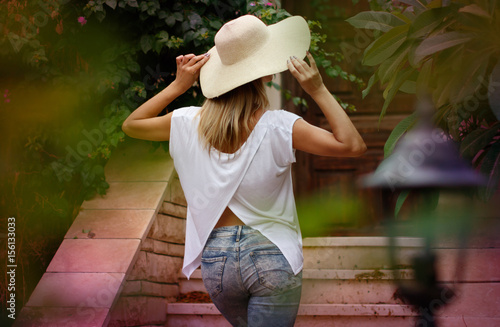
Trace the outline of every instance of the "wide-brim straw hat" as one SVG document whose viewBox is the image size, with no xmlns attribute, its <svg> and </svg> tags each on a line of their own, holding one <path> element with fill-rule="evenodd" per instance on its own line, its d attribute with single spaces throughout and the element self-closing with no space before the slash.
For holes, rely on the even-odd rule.
<svg viewBox="0 0 500 327">
<path fill-rule="evenodd" d="M 203 95 L 207 98 L 217 97 L 240 86 L 264 76 L 275 74 L 287 70 L 287 60 L 292 56 L 299 58 L 304 58 L 310 45 L 310 31 L 306 20 L 299 16 L 293 16 L 268 26 L 258 18 L 252 15 L 244 15 L 223 25 L 215 36 L 215 46 L 208 51 L 210 58 L 201 69 L 200 76 L 200 82 Z"/>
</svg>

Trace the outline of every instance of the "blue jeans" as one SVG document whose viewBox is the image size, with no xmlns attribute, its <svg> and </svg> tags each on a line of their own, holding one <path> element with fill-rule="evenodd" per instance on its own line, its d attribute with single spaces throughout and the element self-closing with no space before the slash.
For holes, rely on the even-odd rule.
<svg viewBox="0 0 500 327">
<path fill-rule="evenodd" d="M 247 226 L 230 226 L 217 228 L 213 230 L 203 250 L 201 267 L 204 284 L 214 304 L 228 321 L 234 326 L 249 327 L 279 326 L 286 327 L 293 326 L 297 315 L 301 293 L 302 283 L 302 272 L 295 275 L 286 259 L 278 248 L 258 231 Z"/>
</svg>

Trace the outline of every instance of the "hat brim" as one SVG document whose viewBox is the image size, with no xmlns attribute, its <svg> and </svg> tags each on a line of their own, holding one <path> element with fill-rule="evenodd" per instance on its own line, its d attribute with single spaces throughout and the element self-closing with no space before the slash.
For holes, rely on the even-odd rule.
<svg viewBox="0 0 500 327">
<path fill-rule="evenodd" d="M 269 37 L 265 44 L 252 55 L 242 60 L 230 65 L 223 65 L 215 47 L 209 50 L 210 55 L 210 59 L 205 63 L 200 72 L 200 82 L 203 95 L 207 98 L 212 98 L 217 97 L 237 87 L 262 77 L 282 72 L 288 69 L 287 64 L 287 60 L 292 56 L 299 58 L 304 58 L 310 45 L 310 33 L 308 25 L 304 18 L 297 16 L 292 16 L 272 25 L 267 26 L 269 33 Z"/>
</svg>

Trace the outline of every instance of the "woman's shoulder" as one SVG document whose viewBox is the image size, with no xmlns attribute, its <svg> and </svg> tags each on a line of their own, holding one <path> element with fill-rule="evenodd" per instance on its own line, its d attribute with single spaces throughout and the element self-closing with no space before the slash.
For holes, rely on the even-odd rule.
<svg viewBox="0 0 500 327">
<path fill-rule="evenodd" d="M 268 114 L 268 118 L 267 120 L 269 124 L 275 127 L 281 127 L 290 128 L 296 120 L 302 118 L 296 114 L 285 110 L 283 109 L 275 109 L 271 110 L 268 110 L 266 114 L 267 116 Z"/>
<path fill-rule="evenodd" d="M 187 107 L 184 107 L 173 110 L 172 117 L 181 117 L 192 118 L 196 116 L 201 108 L 202 107 L 195 106 L 191 106 Z"/>
</svg>

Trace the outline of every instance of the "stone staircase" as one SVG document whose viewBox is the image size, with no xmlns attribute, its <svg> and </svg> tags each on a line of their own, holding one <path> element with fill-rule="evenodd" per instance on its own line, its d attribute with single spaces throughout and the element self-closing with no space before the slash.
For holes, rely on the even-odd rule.
<svg viewBox="0 0 500 327">
<path fill-rule="evenodd" d="M 415 326 L 416 312 L 393 296 L 396 289 L 394 282 L 394 271 L 387 269 L 390 265 L 388 256 L 387 237 L 329 237 L 325 238 L 304 238 L 304 263 L 302 296 L 296 326 L 354 326 L 358 327 L 387 326 Z M 500 251 L 495 248 L 472 248 L 466 250 L 469 268 L 461 277 L 458 299 L 452 301 L 444 294 L 441 302 L 436 302 L 435 307 L 438 314 L 441 327 L 462 326 L 500 326 L 499 310 L 500 306 L 500 288 L 498 282 L 500 278 Z M 200 326 L 229 326 L 212 303 L 167 303 L 167 327 Z M 454 280 L 457 249 L 444 247 L 436 250 L 440 260 L 439 271 L 443 284 Z M 411 257 L 422 249 L 421 239 L 400 237 L 397 241 L 397 260 L 401 267 L 409 266 Z M 186 293 L 197 291 L 206 292 L 198 269 L 189 281 L 180 274 L 179 281 L 180 293 Z M 397 271 L 400 279 L 412 279 L 412 269 L 401 269 Z M 451 303 L 443 310 L 445 302 Z"/>
<path fill-rule="evenodd" d="M 151 153 L 144 143 L 134 141 L 123 145 L 106 165 L 106 175 L 111 187 L 106 195 L 86 201 L 49 266 L 14 325 L 21 327 L 37 327 L 100 326 L 104 327 L 171 326 L 180 327 L 229 326 L 212 303 L 174 303 L 179 294 L 205 290 L 199 269 L 189 281 L 179 274 L 184 248 L 186 202 L 170 158 L 163 150 Z M 358 327 L 379 326 L 415 326 L 416 312 L 393 297 L 395 289 L 393 271 L 389 270 L 387 237 L 322 237 L 304 239 L 305 262 L 302 299 L 296 326 L 354 326 Z M 479 215 L 483 222 L 474 224 L 478 232 L 472 235 L 466 251 L 460 251 L 450 242 L 443 242 L 436 250 L 439 257 L 439 280 L 444 283 L 457 282 L 459 296 L 443 309 L 444 304 L 450 300 L 445 295 L 433 307 L 439 315 L 440 327 L 500 327 L 500 221 L 496 204 L 500 201 L 500 193 Z M 403 279 L 411 279 L 410 258 L 422 248 L 420 240 L 413 238 L 398 238 L 397 259 L 401 269 L 397 274 Z M 458 280 L 455 274 L 458 255 L 465 255 L 466 267 Z"/>
</svg>

